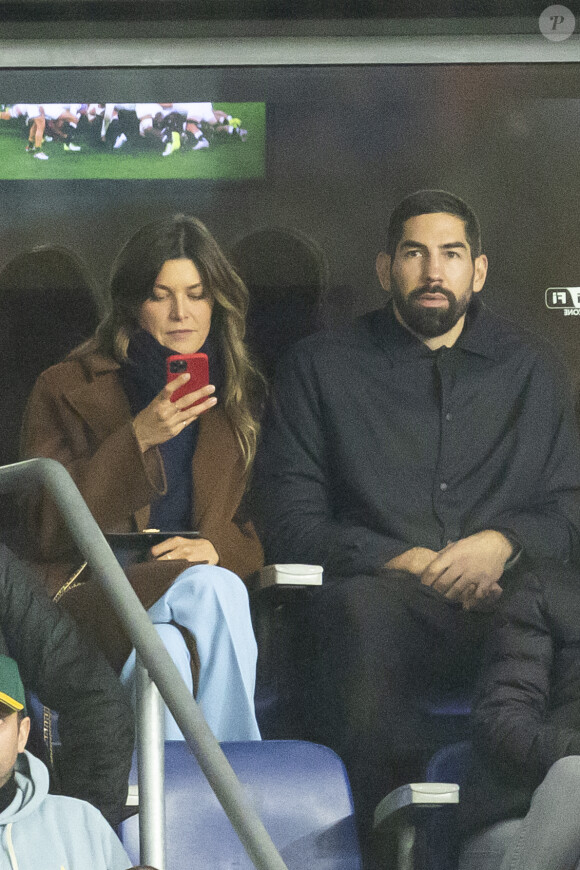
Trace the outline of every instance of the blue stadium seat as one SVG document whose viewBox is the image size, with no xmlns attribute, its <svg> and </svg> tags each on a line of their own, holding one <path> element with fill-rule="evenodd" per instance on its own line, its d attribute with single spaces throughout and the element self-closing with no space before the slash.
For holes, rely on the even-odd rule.
<svg viewBox="0 0 580 870">
<path fill-rule="evenodd" d="M 471 741 L 462 741 L 442 747 L 430 760 L 426 769 L 426 782 L 455 782 L 460 785 L 464 782 L 465 773 L 470 763 L 471 757 Z"/>
<path fill-rule="evenodd" d="M 427 714 L 426 723 L 426 745 L 430 746 L 433 756 L 441 748 L 468 740 L 471 735 L 471 721 L 470 717 L 473 686 L 468 684 L 450 689 L 446 692 L 434 692 L 431 697 L 424 700 L 422 704 L 423 711 Z M 428 775 L 427 781 L 432 781 Z"/>
<path fill-rule="evenodd" d="M 360 870 L 361 862 L 349 784 L 342 762 L 329 748 L 298 741 L 257 741 L 253 742 L 223 744 L 222 748 L 290 870 Z M 187 745 L 182 742 L 165 742 L 165 775 L 167 863 L 168 870 L 250 870 L 253 866 Z M 138 817 L 134 816 L 121 825 L 121 838 L 132 860 L 139 863 Z M 131 784 L 138 782 L 135 762 L 130 779 Z"/>
</svg>

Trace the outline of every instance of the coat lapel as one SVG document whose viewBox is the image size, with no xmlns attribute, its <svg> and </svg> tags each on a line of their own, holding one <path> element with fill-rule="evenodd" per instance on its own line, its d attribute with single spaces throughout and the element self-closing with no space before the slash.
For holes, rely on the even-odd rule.
<svg viewBox="0 0 580 870">
<path fill-rule="evenodd" d="M 106 437 L 132 419 L 129 403 L 122 386 L 119 374 L 120 366 L 114 360 L 95 354 L 82 359 L 87 379 L 81 386 L 67 393 L 66 399 L 83 421 L 98 443 L 102 442 Z M 150 506 L 146 505 L 134 514 L 137 529 L 145 528 L 149 525 Z"/>
<path fill-rule="evenodd" d="M 92 431 L 99 442 L 108 435 L 130 420 L 132 416 L 128 400 L 122 387 L 119 372 L 120 366 L 115 361 L 96 354 L 82 360 L 87 378 L 82 385 L 67 393 L 66 397 L 69 403 L 79 415 L 88 428 Z"/>
</svg>

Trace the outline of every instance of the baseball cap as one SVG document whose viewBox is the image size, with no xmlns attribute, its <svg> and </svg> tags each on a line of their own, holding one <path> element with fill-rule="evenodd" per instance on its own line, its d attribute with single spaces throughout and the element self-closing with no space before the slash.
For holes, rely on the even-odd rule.
<svg viewBox="0 0 580 870">
<path fill-rule="evenodd" d="M 24 687 L 19 673 L 18 666 L 15 660 L 5 655 L 0 655 L 0 704 L 5 706 L 14 711 L 19 711 L 26 710 L 26 704 Z"/>
</svg>

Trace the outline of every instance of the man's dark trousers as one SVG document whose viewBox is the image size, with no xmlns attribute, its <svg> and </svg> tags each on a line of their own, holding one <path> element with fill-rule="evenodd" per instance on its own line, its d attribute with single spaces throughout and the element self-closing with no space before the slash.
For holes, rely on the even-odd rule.
<svg viewBox="0 0 580 870">
<path fill-rule="evenodd" d="M 418 578 L 406 572 L 386 570 L 375 576 L 363 576 L 325 581 L 312 602 L 310 629 L 316 640 L 312 671 L 310 707 L 312 718 L 309 731 L 315 739 L 334 749 L 344 761 L 350 778 L 361 833 L 369 832 L 374 807 L 391 788 L 422 777 L 422 768 L 434 747 L 424 708 L 425 698 L 472 686 L 480 657 L 482 642 L 490 617 L 488 613 L 467 612 L 438 593 L 420 584 Z"/>
</svg>

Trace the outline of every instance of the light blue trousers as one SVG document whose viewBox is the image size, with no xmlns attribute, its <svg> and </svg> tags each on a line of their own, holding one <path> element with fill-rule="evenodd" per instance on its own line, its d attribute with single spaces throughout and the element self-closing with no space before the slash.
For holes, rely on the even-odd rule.
<svg viewBox="0 0 580 870">
<path fill-rule="evenodd" d="M 178 576 L 171 587 L 148 611 L 150 617 L 188 687 L 193 691 L 190 655 L 182 635 L 173 623 L 185 628 L 194 636 L 200 663 L 200 670 L 197 700 L 204 716 L 215 737 L 220 741 L 260 740 L 260 735 L 255 716 L 254 700 L 257 648 L 251 622 L 247 590 L 241 580 L 233 573 L 220 567 L 201 565 L 188 568 Z M 134 692 L 135 650 L 124 665 L 120 681 Z M 184 739 L 171 714 L 166 710 L 166 739 Z"/>
<path fill-rule="evenodd" d="M 459 863 L 459 870 L 575 870 L 580 870 L 580 756 L 568 756 L 554 762 L 540 786 L 535 790 L 529 811 L 524 819 L 512 819 L 501 822 L 470 838 L 463 848 Z"/>
</svg>

